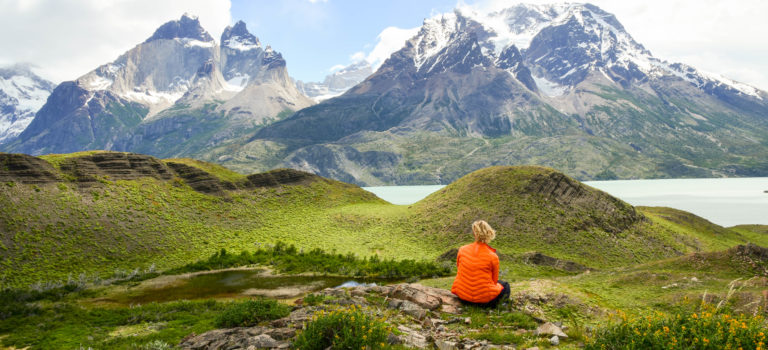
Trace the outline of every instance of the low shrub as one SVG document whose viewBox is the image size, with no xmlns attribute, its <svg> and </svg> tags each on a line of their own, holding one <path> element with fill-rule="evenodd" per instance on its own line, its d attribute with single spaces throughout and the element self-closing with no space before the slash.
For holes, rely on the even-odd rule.
<svg viewBox="0 0 768 350">
<path fill-rule="evenodd" d="M 446 276 L 452 273 L 451 264 L 444 265 L 429 261 L 401 260 L 380 259 L 377 255 L 369 258 L 359 258 L 352 254 L 340 254 L 328 253 L 320 249 L 315 249 L 305 252 L 298 249 L 294 246 L 278 242 L 274 247 L 258 249 L 252 253 L 245 251 L 238 254 L 231 254 L 224 249 L 214 254 L 206 260 L 195 262 L 176 269 L 166 271 L 165 274 L 174 274 L 257 264 L 274 266 L 278 270 L 285 273 L 293 273 L 316 272 L 345 275 L 359 277 L 372 277 L 398 279 L 413 277 L 426 278 Z"/>
<path fill-rule="evenodd" d="M 387 324 L 368 315 L 358 308 L 353 307 L 327 311 L 319 311 L 306 325 L 304 330 L 299 333 L 293 344 L 295 349 L 307 350 L 338 349 L 379 349 L 387 347 L 387 335 L 392 329 Z"/>
<path fill-rule="evenodd" d="M 323 302 L 326 298 L 324 295 L 316 294 L 309 294 L 303 298 L 303 303 L 306 305 L 311 305 L 309 306 L 317 305 Z"/>
<path fill-rule="evenodd" d="M 698 310 L 682 314 L 670 315 L 659 312 L 649 316 L 632 318 L 621 312 L 617 312 L 618 321 L 611 325 L 597 330 L 592 337 L 588 338 L 584 349 L 766 349 L 766 323 L 764 317 L 739 314 L 733 315 L 709 305 L 704 305 Z"/>
<path fill-rule="evenodd" d="M 215 324 L 219 327 L 223 328 L 240 327 L 246 327 L 255 325 L 262 321 L 272 320 L 284 317 L 288 315 L 290 311 L 290 307 L 274 300 L 262 299 L 255 299 L 257 300 L 236 301 L 227 306 L 223 311 L 216 319 Z"/>
</svg>

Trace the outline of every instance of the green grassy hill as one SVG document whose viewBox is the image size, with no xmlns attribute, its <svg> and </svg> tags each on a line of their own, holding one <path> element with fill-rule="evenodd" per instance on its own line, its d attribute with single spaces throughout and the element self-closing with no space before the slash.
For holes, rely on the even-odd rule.
<svg viewBox="0 0 768 350">
<path fill-rule="evenodd" d="M 277 171 L 245 177 L 210 164 L 184 161 L 216 179 L 202 179 L 217 185 L 197 187 L 216 191 L 202 192 L 191 187 L 202 183 L 200 173 L 190 175 L 191 171 L 178 171 L 168 165 L 179 160 L 162 161 L 147 156 L 110 152 L 47 156 L 50 163 L 29 156 L 0 154 L 0 280 L 9 286 L 70 277 L 77 278 L 79 274 L 110 274 L 117 270 L 147 269 L 153 264 L 160 269 L 178 266 L 206 257 L 222 248 L 235 250 L 252 249 L 258 244 L 281 240 L 306 246 L 332 247 L 337 242 L 326 235 L 353 242 L 356 231 L 335 227 L 333 218 L 324 214 L 327 210 L 356 203 L 385 203 L 373 195 L 355 186 L 294 171 Z M 279 181 L 291 181 L 290 175 L 298 176 L 300 181 L 284 183 Z"/>
<path fill-rule="evenodd" d="M 497 231 L 497 239 L 491 244 L 501 252 L 514 257 L 526 252 L 537 251 L 558 258 L 573 261 L 592 268 L 603 268 L 628 265 L 677 256 L 689 252 L 724 249 L 739 244 L 751 242 L 767 243 L 765 238 L 733 231 L 716 225 L 689 213 L 667 208 L 636 208 L 603 192 L 585 185 L 549 168 L 525 166 L 521 167 L 490 167 L 472 173 L 413 205 L 413 220 L 422 224 L 424 232 L 445 249 L 472 240 L 470 225 L 475 219 L 486 219 Z"/>
<path fill-rule="evenodd" d="M 117 269 L 126 271 L 176 267 L 207 257 L 222 248 L 232 251 L 246 250 L 280 240 L 303 249 L 317 248 L 362 256 L 378 255 L 389 258 L 434 259 L 459 246 L 471 242 L 470 223 L 483 218 L 499 231 L 493 245 L 498 248 L 509 278 L 576 273 L 559 269 L 573 262 L 590 269 L 603 269 L 675 257 L 690 252 L 718 250 L 750 242 L 768 246 L 766 235 L 747 230 L 729 230 L 687 213 L 663 208 L 636 208 L 546 167 L 490 167 L 468 175 L 412 206 L 391 205 L 358 187 L 287 169 L 245 176 L 216 165 L 189 159 L 158 159 L 137 154 L 113 152 L 86 152 L 73 154 L 36 157 L 0 153 L 0 277 L 4 285 L 13 286 L 72 277 L 114 274 Z M 530 253 L 539 252 L 556 262 L 539 265 Z"/>
</svg>

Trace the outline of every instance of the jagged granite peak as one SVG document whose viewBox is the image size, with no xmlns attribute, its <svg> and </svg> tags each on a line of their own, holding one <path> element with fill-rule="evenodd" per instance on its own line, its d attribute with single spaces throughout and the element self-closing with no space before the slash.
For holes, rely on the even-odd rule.
<svg viewBox="0 0 768 350">
<path fill-rule="evenodd" d="M 234 26 L 228 26 L 224 31 L 221 38 L 221 45 L 237 50 L 245 51 L 260 48 L 261 46 L 258 38 L 247 30 L 246 24 L 242 20 L 237 22 Z"/>
<path fill-rule="evenodd" d="M 209 42 L 214 41 L 213 37 L 201 26 L 198 17 L 186 13 L 178 20 L 170 21 L 160 26 L 151 37 L 146 40 L 145 43 L 157 40 L 166 39 L 188 39 L 197 40 L 205 42 Z"/>
<path fill-rule="evenodd" d="M 233 27 L 227 27 L 221 38 L 222 43 L 220 52 L 221 62 L 221 70 L 225 80 L 234 88 L 243 89 L 250 83 L 263 83 L 271 80 L 269 69 L 285 69 L 286 63 L 280 54 L 272 49 L 270 45 L 262 48 L 258 38 L 247 30 L 246 24 L 242 21 L 238 21 Z"/>
<path fill-rule="evenodd" d="M 52 96 L 38 114 L 32 128 L 28 128 L 23 137 L 3 146 L 7 150 L 34 154 L 95 149 L 129 151 L 140 150 L 146 153 L 174 156 L 188 156 L 205 149 L 204 147 L 230 141 L 245 132 L 285 116 L 313 103 L 296 89 L 288 75 L 285 59 L 270 47 L 244 50 L 241 44 L 259 44 L 241 21 L 228 30 L 227 45 L 219 46 L 201 26 L 197 19 L 185 14 L 178 20 L 163 24 L 149 40 L 139 44 L 116 59 L 53 91 Z"/>
<path fill-rule="evenodd" d="M 0 68 L 0 144 L 9 142 L 19 135 L 29 124 L 34 117 L 34 113 L 42 107 L 56 85 L 32 72 L 30 64 L 16 64 Z"/>
</svg>

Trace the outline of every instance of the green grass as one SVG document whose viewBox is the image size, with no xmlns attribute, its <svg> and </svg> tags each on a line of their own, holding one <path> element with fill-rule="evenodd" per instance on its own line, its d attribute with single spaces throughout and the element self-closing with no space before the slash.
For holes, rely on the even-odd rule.
<svg viewBox="0 0 768 350">
<path fill-rule="evenodd" d="M 179 180 L 165 181 L 149 178 L 127 181 L 102 181 L 94 187 L 83 189 L 66 181 L 52 184 L 4 186 L 0 196 L 0 280 L 7 286 L 20 286 L 42 281 L 62 280 L 83 274 L 89 279 L 111 277 L 117 269 L 124 271 L 145 270 L 152 265 L 161 270 L 175 268 L 207 258 L 222 249 L 238 252 L 281 241 L 307 252 L 317 248 L 333 254 L 352 254 L 358 258 L 377 256 L 383 259 L 432 260 L 447 250 L 472 242 L 469 226 L 475 219 L 485 219 L 499 231 L 493 244 L 506 258 L 502 259 L 503 278 L 513 280 L 544 276 L 555 277 L 573 274 L 546 267 L 525 264 L 520 258 L 525 252 L 538 251 L 550 256 L 576 262 L 593 269 L 632 265 L 672 257 L 689 252 L 722 249 L 747 242 L 768 245 L 768 236 L 722 228 L 687 213 L 659 208 L 634 208 L 603 193 L 562 176 L 553 170 L 540 167 L 493 167 L 470 174 L 413 206 L 391 205 L 354 186 L 328 180 L 316 181 L 306 185 L 284 186 L 227 192 L 225 196 L 212 196 L 196 192 Z M 243 179 L 240 175 L 217 166 L 195 161 L 187 163 L 229 180 Z M 54 164 L 78 155 L 48 155 Z"/>
<path fill-rule="evenodd" d="M 145 178 L 140 180 L 108 182 L 86 191 L 76 190 L 77 186 L 60 186 L 56 184 L 7 186 L 0 194 L 0 259 L 0 278 L 4 285 L 17 286 L 81 275 L 108 277 L 117 269 L 132 271 L 136 269 L 144 270 L 154 263 L 159 270 L 176 267 L 205 258 L 223 248 L 235 251 L 252 249 L 256 243 L 265 244 L 282 240 L 295 244 L 300 242 L 303 249 L 320 248 L 365 256 L 375 253 L 362 242 L 354 242 L 344 237 L 354 237 L 358 232 L 351 228 L 338 230 L 328 212 L 355 203 L 383 203 L 370 193 L 335 182 L 317 181 L 305 186 L 284 186 L 232 192 L 228 197 L 216 197 L 196 192 L 182 183 Z M 395 257 L 396 247 L 378 251 L 382 256 Z M 323 236 L 338 235 L 336 240 L 322 240 Z"/>
<path fill-rule="evenodd" d="M 733 246 L 749 243 L 768 246 L 764 226 L 720 227 L 692 214 L 668 208 L 634 207 L 545 167 L 493 167 L 472 173 L 412 206 L 391 205 L 354 186 L 322 179 L 304 184 L 231 191 L 215 196 L 195 192 L 180 179 L 165 180 L 150 178 L 126 181 L 103 180 L 85 189 L 70 181 L 34 185 L 11 182 L 0 191 L 0 278 L 5 286 L 24 286 L 39 282 L 72 280 L 55 288 L 26 295 L 6 294 L 14 308 L 1 311 L 0 332 L 4 346 L 84 345 L 101 348 L 135 348 L 154 341 L 172 344 L 191 332 L 199 333 L 216 326 L 215 320 L 227 306 L 217 302 L 155 304 L 126 309 L 85 308 L 76 301 L 87 296 L 81 285 L 103 278 L 137 275 L 155 270 L 171 273 L 254 264 L 271 265 L 286 273 L 317 272 L 363 276 L 445 276 L 440 263 L 430 262 L 448 250 L 471 242 L 470 223 L 484 218 L 498 231 L 493 245 L 501 256 L 501 279 L 512 282 L 512 291 L 521 305 L 511 313 L 495 313 L 469 309 L 471 337 L 513 344 L 538 344 L 541 340 L 513 332 L 535 327 L 528 313 L 516 312 L 530 306 L 535 314 L 566 323 L 577 340 L 587 329 L 603 321 L 606 309 L 620 309 L 637 314 L 656 311 L 673 312 L 680 300 L 725 299 L 730 284 L 734 286 L 733 312 L 751 311 L 765 287 L 765 259 L 739 253 Z M 568 272 L 524 262 L 522 255 L 534 251 L 590 267 L 589 273 Z M 243 176 L 204 162 L 181 160 L 227 181 L 242 181 Z M 428 285 L 450 288 L 452 276 L 422 281 Z M 49 162 L 58 163 L 77 155 L 50 155 Z M 42 332 L 30 332 L 38 324 Z"/>
<path fill-rule="evenodd" d="M 42 155 L 38 157 L 46 161 L 59 170 L 61 163 L 69 159 L 92 155 L 107 152 L 114 152 L 112 151 L 91 150 L 93 151 L 85 151 L 72 153 L 60 154 L 52 154 Z"/>
<path fill-rule="evenodd" d="M 0 334 L 6 335 L 2 340 L 2 345 L 21 348 L 29 346 L 29 350 L 40 349 L 74 349 L 91 347 L 97 349 L 134 349 L 153 342 L 160 342 L 172 345 L 178 344 L 181 339 L 191 333 L 201 333 L 215 328 L 214 321 L 231 303 L 211 301 L 184 301 L 159 304 L 151 304 L 127 308 L 84 308 L 73 302 L 58 302 L 29 307 L 23 314 L 0 318 Z"/>
</svg>

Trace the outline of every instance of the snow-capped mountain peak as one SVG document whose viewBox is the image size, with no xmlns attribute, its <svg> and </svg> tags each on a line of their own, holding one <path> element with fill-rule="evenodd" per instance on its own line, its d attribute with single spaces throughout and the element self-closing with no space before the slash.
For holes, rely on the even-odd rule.
<svg viewBox="0 0 768 350">
<path fill-rule="evenodd" d="M 634 40 L 615 16 L 591 4 L 571 3 L 546 5 L 519 4 L 511 7 L 484 12 L 473 7 L 463 6 L 450 13 L 437 15 L 425 20 L 419 32 L 407 42 L 405 49 L 410 51 L 416 71 L 431 72 L 436 67 L 447 68 L 441 62 L 455 60 L 447 55 L 468 55 L 463 60 L 476 53 L 470 52 L 478 45 L 484 57 L 474 58 L 475 65 L 491 64 L 504 69 L 510 69 L 509 53 L 519 50 L 524 58 L 524 63 L 531 71 L 538 82 L 546 82 L 548 92 L 556 85 L 558 92 L 578 84 L 594 72 L 615 83 L 626 86 L 631 82 L 646 82 L 650 77 L 675 76 L 712 93 L 714 87 L 726 88 L 745 95 L 761 99 L 762 93 L 753 87 L 721 77 L 701 72 L 681 64 L 671 64 L 654 56 L 641 44 Z M 447 50 L 451 46 L 462 46 L 461 49 Z M 467 40 L 474 42 L 470 45 L 466 45 Z"/>
<path fill-rule="evenodd" d="M 54 84 L 34 74 L 28 65 L 18 65 L 0 68 L 0 143 L 6 142 L 14 138 L 24 130 L 34 118 L 34 114 L 45 104 L 46 100 L 54 88 Z"/>
<path fill-rule="evenodd" d="M 450 43 L 452 38 L 460 31 L 458 17 L 460 16 L 458 12 L 441 15 L 425 20 L 420 31 L 409 43 L 414 49 L 414 62 L 418 70 L 430 57 L 437 54 L 446 47 Z"/>
</svg>

